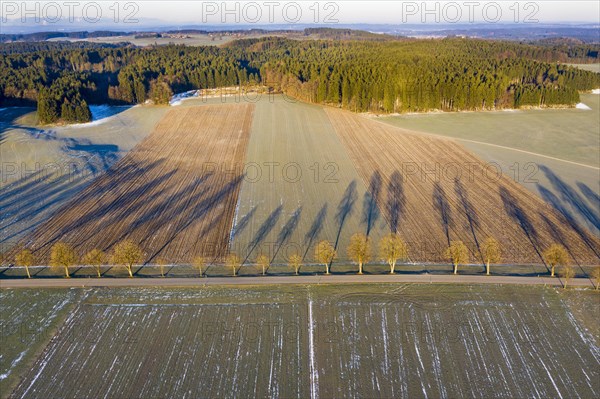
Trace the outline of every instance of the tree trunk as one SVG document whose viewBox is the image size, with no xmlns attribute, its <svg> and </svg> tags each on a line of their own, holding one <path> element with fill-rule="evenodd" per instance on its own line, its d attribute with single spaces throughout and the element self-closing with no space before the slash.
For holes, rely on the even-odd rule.
<svg viewBox="0 0 600 399">
<path fill-rule="evenodd" d="M 329 269 L 329 264 L 327 263 L 325 263 L 326 273 L 327 275 L 330 274 Z"/>
<path fill-rule="evenodd" d="M 25 266 L 26 271 L 28 279 L 29 278 L 31 278 L 30 272 L 29 271 L 28 266 Z"/>
<path fill-rule="evenodd" d="M 455 263 L 454 266 L 453 274 L 457 274 L 458 266 L 459 265 Z"/>
<path fill-rule="evenodd" d="M 165 278 L 164 277 L 164 270 L 163 266 L 160 266 L 161 277 Z"/>
<path fill-rule="evenodd" d="M 129 277 L 132 278 L 133 278 L 132 269 L 132 265 L 128 265 L 127 269 L 129 274 Z"/>
<path fill-rule="evenodd" d="M 65 266 L 65 276 L 66 278 L 70 278 L 68 266 Z"/>
<path fill-rule="evenodd" d="M 232 267 L 233 274 L 234 278 L 236 275 L 236 270 L 235 266 Z"/>
<path fill-rule="evenodd" d="M 359 262 L 359 270 L 358 274 L 363 274 L 362 269 L 362 262 Z"/>
<path fill-rule="evenodd" d="M 99 265 L 97 268 L 97 274 L 98 278 L 101 278 L 101 270 Z"/>
<path fill-rule="evenodd" d="M 264 277 L 265 273 L 265 268 L 266 267 L 262 266 L 262 274 Z"/>
<path fill-rule="evenodd" d="M 490 275 L 490 262 L 488 262 L 490 261 L 486 262 L 486 275 Z"/>
<path fill-rule="evenodd" d="M 555 267 L 553 264 L 551 267 L 551 277 L 554 277 L 555 275 Z"/>
<path fill-rule="evenodd" d="M 394 274 L 395 268 L 395 262 L 391 262 L 390 265 L 390 274 Z"/>
</svg>

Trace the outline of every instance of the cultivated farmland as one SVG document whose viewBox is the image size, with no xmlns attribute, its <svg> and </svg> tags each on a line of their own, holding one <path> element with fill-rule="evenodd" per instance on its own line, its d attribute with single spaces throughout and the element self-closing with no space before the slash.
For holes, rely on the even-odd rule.
<svg viewBox="0 0 600 399">
<path fill-rule="evenodd" d="M 64 241 L 73 245 L 82 254 L 94 248 L 108 250 L 119 241 L 130 238 L 145 250 L 145 262 L 160 256 L 171 262 L 186 262 L 199 255 L 218 258 L 227 253 L 229 234 L 242 177 L 240 167 L 245 153 L 253 109 L 253 105 L 245 104 L 172 109 L 160 122 L 153 133 L 61 210 L 51 219 L 37 229 L 30 239 L 32 249 L 41 257 L 48 253 L 50 246 L 57 241 Z"/>
<path fill-rule="evenodd" d="M 80 192 L 95 178 L 103 173 L 149 134 L 167 110 L 166 107 L 141 106 L 129 107 L 92 107 L 93 117 L 112 115 L 90 123 L 67 126 L 37 126 L 35 112 L 29 108 L 19 108 L 0 110 L 0 157 L 2 161 L 0 176 L 2 187 L 0 194 L 0 207 L 2 214 L 0 221 L 0 251 L 5 251 L 47 219 L 58 209 Z M 97 108 L 102 112 L 96 113 Z"/>
<path fill-rule="evenodd" d="M 358 232 L 367 233 L 373 240 L 378 241 L 382 233 L 390 231 L 384 220 L 339 140 L 322 108 L 278 96 L 270 97 L 263 96 L 257 103 L 246 160 L 247 174 L 242 187 L 232 237 L 232 248 L 240 256 L 253 262 L 259 253 L 267 254 L 271 261 L 284 262 L 294 253 L 304 256 L 304 262 L 313 262 L 314 246 L 321 240 L 328 240 L 337 247 L 340 259 L 346 259 L 346 248 L 351 235 Z"/>
<path fill-rule="evenodd" d="M 365 182 L 375 182 L 380 188 L 377 201 L 394 230 L 398 231 L 411 246 L 411 259 L 418 261 L 441 260 L 442 249 L 455 239 L 468 243 L 473 260 L 481 261 L 478 245 L 489 236 L 497 237 L 504 251 L 503 263 L 542 263 L 541 254 L 552 242 L 561 242 L 567 249 L 576 264 L 599 264 L 600 240 L 574 222 L 560 215 L 550 206 L 508 178 L 498 175 L 483 162 L 452 140 L 407 132 L 348 112 L 329 109 L 328 114 L 338 134 L 344 143 Z"/>
<path fill-rule="evenodd" d="M 101 395 L 133 398 L 213 396 L 298 397 L 448 397 L 503 398 L 526 397 L 596 397 L 600 392 L 600 350 L 578 315 L 573 313 L 558 290 L 540 287 L 478 286 L 445 286 L 389 284 L 368 285 L 223 287 L 205 287 L 201 289 L 99 289 L 86 291 L 85 299 L 74 309 L 29 372 L 25 374 L 11 397 L 95 397 Z M 584 292 L 572 292 L 573 298 L 585 299 Z"/>
</svg>

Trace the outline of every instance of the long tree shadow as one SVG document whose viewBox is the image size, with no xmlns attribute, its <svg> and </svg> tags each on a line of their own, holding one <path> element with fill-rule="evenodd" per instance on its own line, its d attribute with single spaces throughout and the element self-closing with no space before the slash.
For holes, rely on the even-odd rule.
<svg viewBox="0 0 600 399">
<path fill-rule="evenodd" d="M 442 226 L 444 230 L 446 237 L 448 245 L 450 245 L 451 241 L 450 236 L 450 230 L 452 223 L 452 218 L 450 205 L 444 190 L 438 182 L 435 182 L 433 188 L 433 203 L 434 207 L 439 214 Z"/>
<path fill-rule="evenodd" d="M 555 223 L 552 222 L 547 216 L 540 212 L 539 215 L 540 217 L 548 227 L 554 241 L 561 244 L 567 251 L 571 257 L 577 265 L 581 266 L 574 253 L 571 249 L 568 243 L 563 234 Z"/>
<path fill-rule="evenodd" d="M 323 223 L 326 217 L 328 208 L 328 203 L 325 203 L 321 208 L 317 214 L 311 226 L 307 232 L 304 237 L 304 245 L 306 249 L 302 258 L 305 259 L 310 248 L 313 242 L 319 235 L 323 228 Z"/>
<path fill-rule="evenodd" d="M 363 199 L 363 212 L 361 222 L 366 224 L 366 235 L 369 236 L 372 229 L 379 217 L 379 211 L 378 204 L 380 200 L 382 185 L 382 178 L 379 171 L 376 171 L 372 174 L 369 185 L 369 189 L 365 193 Z"/>
<path fill-rule="evenodd" d="M 403 185 L 403 180 L 402 176 L 398 170 L 395 170 L 390 177 L 390 180 L 388 184 L 386 208 L 390 223 L 390 228 L 392 233 L 397 233 L 398 231 L 402 215 L 403 215 L 406 202 Z"/>
<path fill-rule="evenodd" d="M 541 196 L 544 200 L 555 208 L 564 219 L 567 225 L 573 229 L 596 256 L 596 257 L 600 258 L 600 250 L 594 242 L 594 241 L 590 236 L 587 230 L 580 225 L 571 213 L 564 205 L 556 195 L 541 185 L 537 184 L 537 188 Z"/>
<path fill-rule="evenodd" d="M 281 230 L 278 235 L 276 244 L 276 248 L 272 257 L 271 262 L 275 262 L 274 261 L 283 245 L 291 236 L 296 229 L 298 225 L 302 211 L 302 206 L 299 206 L 288 220 Z"/>
<path fill-rule="evenodd" d="M 480 260 L 483 262 L 483 255 L 481 254 L 481 250 L 479 241 L 477 237 L 476 230 L 480 225 L 477 213 L 475 208 L 469 200 L 468 193 L 466 189 L 460 180 L 457 177 L 454 181 L 454 186 L 455 192 L 459 199 L 460 203 L 467 218 L 472 236 L 476 245 Z"/>
<path fill-rule="evenodd" d="M 499 192 L 505 211 L 514 221 L 518 223 L 543 263 L 546 264 L 544 259 L 540 251 L 540 246 L 538 240 L 537 231 L 523 209 L 521 208 L 517 199 L 503 186 L 500 186 Z"/>
<path fill-rule="evenodd" d="M 152 180 L 148 179 L 146 173 L 157 167 L 161 163 L 157 161 L 145 166 L 134 164 L 124 166 L 119 172 L 105 174 L 75 198 L 57 211 L 57 214 L 68 213 L 80 203 L 96 203 L 102 195 L 115 189 L 115 183 L 118 187 L 119 182 L 135 181 L 138 186 L 133 189 L 129 187 L 121 189 L 115 199 L 102 205 L 98 205 L 72 221 L 54 232 L 41 244 L 40 249 L 52 244 L 63 236 L 84 226 L 97 221 L 102 221 L 98 227 L 99 231 L 119 220 L 130 212 L 131 204 L 149 192 L 153 191 L 164 182 L 169 180 L 175 171 L 163 174 Z M 44 235 L 49 232 L 40 232 Z"/>
<path fill-rule="evenodd" d="M 248 253 L 244 261 L 247 261 L 257 246 L 261 244 L 277 223 L 280 217 L 283 210 L 283 205 L 279 205 L 276 209 L 274 209 L 261 225 L 252 239 L 247 245 L 247 249 Z"/>
<path fill-rule="evenodd" d="M 596 230 L 600 230 L 600 217 L 594 210 L 590 208 L 586 202 L 575 190 L 556 175 L 551 169 L 544 165 L 540 165 L 540 168 L 544 173 L 552 185 L 555 191 L 559 193 L 563 201 L 571 205 L 573 209 L 593 226 L 594 226 Z"/>
<path fill-rule="evenodd" d="M 253 216 L 256 211 L 257 207 L 258 206 L 254 206 L 250 211 L 239 220 L 233 228 L 232 231 L 230 241 L 234 241 L 232 240 L 237 236 L 242 233 L 242 231 L 246 228 Z"/>
<path fill-rule="evenodd" d="M 335 241 L 334 248 L 337 249 L 339 244 L 341 233 L 346 220 L 352 214 L 353 210 L 357 197 L 357 188 L 356 190 L 357 183 L 354 179 L 347 187 L 341 200 L 338 205 L 335 217 L 336 222 L 339 226 Z"/>
<path fill-rule="evenodd" d="M 587 198 L 590 203 L 592 203 L 595 208 L 599 213 L 600 211 L 600 195 L 596 192 L 595 192 L 588 186 L 582 182 L 577 182 L 576 184 L 580 190 Z"/>
<path fill-rule="evenodd" d="M 225 199 L 238 189 L 245 176 L 241 174 L 229 182 L 220 190 L 209 197 L 189 195 L 186 201 L 181 201 L 179 205 L 169 210 L 169 214 L 165 216 L 165 221 L 183 213 L 187 216 L 178 220 L 175 224 L 169 237 L 165 239 L 162 245 L 155 253 L 153 257 L 158 255 L 169 245 L 174 241 L 176 237 L 182 234 L 186 234 L 186 230 L 194 223 L 210 214 L 212 210 L 218 207 L 222 204 Z M 198 236 L 201 239 L 209 234 L 212 229 L 220 225 L 220 221 L 225 215 L 225 208 L 220 213 L 207 224 Z M 221 237 L 215 245 L 215 256 L 225 251 L 228 242 L 225 237 Z M 189 255 L 189 252 L 185 252 L 183 256 Z M 198 180 L 202 181 L 207 178 L 204 177 Z"/>
</svg>

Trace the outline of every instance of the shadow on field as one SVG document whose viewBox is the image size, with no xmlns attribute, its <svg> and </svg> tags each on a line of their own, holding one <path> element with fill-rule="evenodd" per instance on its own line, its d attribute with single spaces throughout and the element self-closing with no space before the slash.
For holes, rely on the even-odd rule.
<svg viewBox="0 0 600 399">
<path fill-rule="evenodd" d="M 579 235 L 582 240 L 592 251 L 600 259 L 600 250 L 594 243 L 594 242 L 585 228 L 579 224 L 571 212 L 567 209 L 562 201 L 553 193 L 539 184 L 537 184 L 537 188 L 542 198 L 556 209 L 563 217 L 568 225 Z M 562 241 L 562 236 L 553 235 L 556 240 Z"/>
<path fill-rule="evenodd" d="M 369 236 L 372 229 L 379 217 L 379 211 L 378 204 L 380 200 L 382 185 L 382 178 L 379 171 L 375 171 L 371 176 L 368 190 L 365 193 L 363 199 L 363 212 L 361 222 L 366 224 L 366 235 Z"/>
<path fill-rule="evenodd" d="M 302 211 L 302 206 L 299 206 L 288 220 L 281 230 L 278 235 L 276 244 L 276 248 L 272 257 L 271 262 L 274 262 L 280 250 L 283 245 L 291 236 L 296 229 L 298 225 Z"/>
<path fill-rule="evenodd" d="M 545 262 L 541 253 L 540 252 L 540 245 L 539 245 L 537 232 L 535 228 L 516 198 L 512 195 L 506 187 L 501 186 L 499 191 L 501 200 L 502 200 L 505 211 L 521 228 L 532 245 L 534 249 L 544 264 L 545 266 Z"/>
<path fill-rule="evenodd" d="M 392 233 L 397 233 L 406 203 L 403 184 L 403 180 L 402 176 L 398 170 L 395 170 L 390 177 L 390 181 L 388 185 L 386 208 L 390 222 L 390 228 Z"/>
<path fill-rule="evenodd" d="M 337 207 L 335 218 L 336 224 L 337 222 L 339 226 L 334 246 L 336 250 L 338 249 L 339 241 L 344 224 L 347 218 L 352 214 L 355 203 L 358 195 L 357 192 L 357 183 L 354 179 L 347 187 L 342 198 Z"/>
<path fill-rule="evenodd" d="M 572 187 L 559 178 L 551 169 L 544 165 L 540 165 L 540 170 L 542 170 L 552 185 L 554 189 L 560 196 L 563 202 L 571 206 L 573 210 L 579 214 L 584 220 L 587 220 L 598 232 L 600 229 L 600 216 L 598 212 L 589 207 L 584 198 Z M 586 186 L 587 190 L 586 191 L 588 197 L 594 192 Z M 564 209 L 562 205 L 559 210 Z"/>
<path fill-rule="evenodd" d="M 320 233 L 323 227 L 323 223 L 326 217 L 328 209 L 328 203 L 325 203 L 320 209 L 312 223 L 310 228 L 305 235 L 304 240 L 304 245 L 306 249 L 303 255 L 303 260 L 305 259 L 312 244 L 315 239 Z"/>
<path fill-rule="evenodd" d="M 160 166 L 161 161 L 157 161 L 144 166 L 136 163 L 131 163 L 116 170 L 112 169 L 102 176 L 91 186 L 75 199 L 76 203 L 87 203 L 96 204 L 93 209 L 68 223 L 54 232 L 41 244 L 40 249 L 51 245 L 70 232 L 91 223 L 102 220 L 96 231 L 100 231 L 117 222 L 131 212 L 134 201 L 162 182 L 167 181 L 174 171 L 161 175 L 150 182 L 145 175 Z M 102 204 L 97 202 L 104 194 L 119 190 L 119 182 L 132 181 L 137 183 L 135 187 L 120 188 L 126 191 L 126 195 L 120 195 L 114 200 Z M 71 202 L 65 205 L 63 209 L 67 211 L 75 204 Z M 111 246 L 107 244 L 104 250 Z"/>
<path fill-rule="evenodd" d="M 186 217 L 179 220 L 171 230 L 171 235 L 165 240 L 163 245 L 153 254 L 152 259 L 162 252 L 178 236 L 185 233 L 188 228 L 194 223 L 208 215 L 211 215 L 213 210 L 218 208 L 231 193 L 236 192 L 244 179 L 245 175 L 238 175 L 215 194 L 209 197 L 205 197 L 201 195 L 192 195 L 194 189 L 207 179 L 202 178 L 197 181 L 190 184 L 187 197 L 187 201 L 182 201 L 175 207 L 167 207 L 168 211 L 161 215 L 161 219 L 155 223 L 156 228 L 166 223 L 171 220 L 175 220 L 178 215 L 186 214 Z M 214 228 L 218 228 L 221 218 L 226 217 L 224 208 L 217 216 L 208 223 L 198 235 L 198 240 L 208 236 L 210 231 Z M 215 247 L 213 252 L 215 256 L 226 253 L 228 245 L 228 236 L 229 232 L 227 230 L 226 236 L 219 240 L 218 239 L 219 247 Z M 166 197 L 166 205 L 168 206 L 170 201 Z M 150 233 L 144 240 L 151 238 Z M 187 251 L 183 256 L 190 255 Z M 206 248 L 202 252 L 208 252 Z"/>
<path fill-rule="evenodd" d="M 480 225 L 478 216 L 475 208 L 472 204 L 469 199 L 468 193 L 459 178 L 454 179 L 454 189 L 457 196 L 463 209 L 465 215 L 468 221 L 470 230 L 475 244 L 477 249 L 478 254 L 476 254 L 483 264 L 483 255 L 481 254 L 481 250 L 479 241 L 477 237 L 476 230 Z"/>
<path fill-rule="evenodd" d="M 252 253 L 261 242 L 265 239 L 275 226 L 280 217 L 283 210 L 283 205 L 279 205 L 265 220 L 261 225 L 252 239 L 248 244 L 247 247 L 248 252 L 243 262 L 247 262 Z"/>
<path fill-rule="evenodd" d="M 592 190 L 590 187 L 585 184 L 581 182 L 577 182 L 576 184 L 580 190 L 587 198 L 590 203 L 592 203 L 595 208 L 596 209 L 600 210 L 600 195 Z"/>
<path fill-rule="evenodd" d="M 246 228 L 253 216 L 256 211 L 257 207 L 258 206 L 254 206 L 250 211 L 239 220 L 233 228 L 232 231 L 231 237 L 231 241 Z"/>
<path fill-rule="evenodd" d="M 10 184 L 0 193 L 0 207 L 2 211 L 2 221 L 0 221 L 0 242 L 12 239 L 34 229 L 49 217 L 62 205 L 85 187 L 90 180 L 82 176 L 52 175 L 42 172 L 38 172 Z M 45 217 L 38 217 L 44 212 L 49 212 Z"/>
<path fill-rule="evenodd" d="M 450 236 L 450 229 L 452 222 L 452 218 L 450 206 L 446 195 L 443 189 L 439 183 L 435 182 L 433 188 L 433 204 L 435 209 L 439 212 L 440 218 L 444 232 L 446 236 L 448 245 L 451 243 Z"/>
</svg>

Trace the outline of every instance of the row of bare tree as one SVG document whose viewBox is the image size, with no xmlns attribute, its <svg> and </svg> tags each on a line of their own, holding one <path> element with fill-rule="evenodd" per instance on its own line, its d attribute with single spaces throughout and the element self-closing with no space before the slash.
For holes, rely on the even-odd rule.
<svg viewBox="0 0 600 399">
<path fill-rule="evenodd" d="M 113 265 L 126 267 L 129 277 L 133 277 L 133 266 L 143 261 L 143 250 L 132 241 L 127 240 L 116 244 L 110 257 L 98 248 L 92 250 L 79 259 L 74 249 L 68 244 L 60 242 L 51 247 L 50 266 L 63 269 L 66 278 L 70 278 L 70 268 L 78 264 L 93 266 L 99 278 L 101 275 L 101 267 L 109 262 Z M 379 257 L 389 265 L 391 274 L 395 273 L 396 266 L 399 261 L 409 261 L 408 247 L 398 234 L 390 233 L 382 238 L 379 244 Z M 559 274 L 564 280 L 565 287 L 570 279 L 575 276 L 575 271 L 569 260 L 567 251 L 562 245 L 554 243 L 543 252 L 543 258 L 550 268 L 551 277 L 555 276 L 556 266 L 560 267 Z M 352 236 L 347 251 L 348 257 L 358 265 L 358 274 L 363 274 L 363 267 L 372 260 L 372 242 L 366 234 L 357 233 Z M 478 247 L 486 268 L 486 275 L 490 275 L 490 265 L 499 263 L 502 258 L 500 243 L 494 237 L 489 237 Z M 453 264 L 453 273 L 457 275 L 459 266 L 470 262 L 469 248 L 461 241 L 452 241 L 443 254 Z M 316 245 L 314 253 L 314 261 L 324 266 L 326 274 L 330 274 L 330 267 L 338 254 L 333 245 L 326 239 Z M 35 264 L 34 254 L 28 249 L 23 249 L 15 256 L 15 265 L 24 267 L 28 278 L 32 278 L 28 268 Z M 225 258 L 225 266 L 231 269 L 234 277 L 245 263 L 238 255 L 231 253 Z M 193 261 L 194 268 L 198 270 L 200 276 L 204 276 L 210 264 L 210 260 L 202 257 L 196 257 Z M 303 257 L 296 253 L 288 257 L 288 264 L 298 275 L 303 264 Z M 262 274 L 266 275 L 271 263 L 267 255 L 259 253 L 254 264 L 262 269 Z M 600 285 L 600 267 L 596 267 L 592 274 L 597 290 Z M 161 276 L 165 277 L 166 260 L 160 258 L 155 262 L 160 269 Z"/>
</svg>

